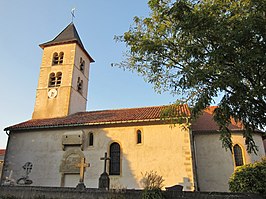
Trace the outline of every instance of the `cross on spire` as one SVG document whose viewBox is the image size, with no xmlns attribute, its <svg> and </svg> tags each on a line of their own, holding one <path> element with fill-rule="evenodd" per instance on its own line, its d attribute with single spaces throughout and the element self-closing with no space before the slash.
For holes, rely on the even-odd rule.
<svg viewBox="0 0 266 199">
<path fill-rule="evenodd" d="M 71 13 L 72 19 L 71 17 L 72 24 L 73 22 L 74 17 L 75 19 L 75 15 L 74 11 L 75 13 L 75 8 L 72 8 Z"/>
</svg>

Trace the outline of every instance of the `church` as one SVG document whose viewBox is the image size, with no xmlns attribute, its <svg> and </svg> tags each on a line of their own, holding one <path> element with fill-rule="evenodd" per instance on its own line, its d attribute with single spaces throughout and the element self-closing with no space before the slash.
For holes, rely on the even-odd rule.
<svg viewBox="0 0 266 199">
<path fill-rule="evenodd" d="M 42 59 L 34 109 L 31 119 L 27 121 L 7 127 L 5 131 L 9 135 L 1 180 L 2 185 L 12 180 L 14 185 L 29 186 L 76 187 L 79 182 L 81 172 L 84 172 L 84 183 L 87 188 L 98 188 L 99 178 L 105 168 L 109 175 L 111 188 L 143 189 L 141 181 L 146 173 L 154 172 L 164 179 L 163 188 L 178 185 L 182 185 L 184 191 L 228 191 L 228 180 L 236 167 L 259 160 L 265 156 L 261 132 L 255 132 L 253 137 L 259 150 L 257 154 L 248 154 L 245 147 L 245 142 L 242 135 L 242 126 L 233 122 L 229 127 L 232 132 L 233 152 L 223 149 L 219 137 L 219 129 L 212 116 L 215 107 L 210 107 L 204 111 L 200 117 L 190 125 L 178 124 L 173 125 L 170 119 L 162 119 L 161 113 L 168 106 L 161 106 L 130 108 L 112 110 L 86 111 L 90 64 L 95 61 L 86 50 L 73 23 L 71 23 L 52 40 L 39 45 L 43 51 Z M 188 105 L 181 105 L 176 108 L 177 115 L 189 120 L 190 112 Z M 106 152 L 109 160 L 103 161 Z M 80 164 L 82 159 L 83 163 L 82 170 Z"/>
</svg>

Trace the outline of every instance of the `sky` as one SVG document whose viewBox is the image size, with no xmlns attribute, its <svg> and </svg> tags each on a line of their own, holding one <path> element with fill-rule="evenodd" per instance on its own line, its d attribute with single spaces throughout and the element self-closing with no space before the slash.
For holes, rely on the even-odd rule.
<svg viewBox="0 0 266 199">
<path fill-rule="evenodd" d="M 56 36 L 71 22 L 71 10 L 75 7 L 75 15 L 74 22 L 83 43 L 86 49 L 95 61 L 91 66 L 90 72 L 87 110 L 100 110 L 139 107 L 165 105 L 175 102 L 176 97 L 168 93 L 159 94 L 154 91 L 153 86 L 145 82 L 143 78 L 135 73 L 111 66 L 112 63 L 118 63 L 123 60 L 123 54 L 126 50 L 126 46 L 122 43 L 117 43 L 114 39 L 115 35 L 121 35 L 128 30 L 133 23 L 134 16 L 148 16 L 150 11 L 146 0 L 81 0 L 77 1 L 71 0 L 47 0 L 43 1 L 29 0 L 18 1 L 12 0 L 0 0 L 0 22 L 1 26 L 0 31 L 0 91 L 1 95 L 0 100 L 0 149 L 6 147 L 8 135 L 2 130 L 9 126 L 31 119 L 32 114 L 34 107 L 36 91 L 42 55 L 42 50 L 38 45 L 51 40 Z"/>
</svg>

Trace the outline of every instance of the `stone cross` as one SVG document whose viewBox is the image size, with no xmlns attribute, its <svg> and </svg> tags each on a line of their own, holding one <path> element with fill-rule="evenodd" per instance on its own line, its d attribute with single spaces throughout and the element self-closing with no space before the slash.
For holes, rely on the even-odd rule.
<svg viewBox="0 0 266 199">
<path fill-rule="evenodd" d="M 84 175 L 85 169 L 86 167 L 90 167 L 90 164 L 85 162 L 85 158 L 81 158 L 81 162 L 76 165 L 76 167 L 79 167 L 80 169 L 80 181 L 78 182 L 83 183 L 84 183 Z"/>
<path fill-rule="evenodd" d="M 100 160 L 104 160 L 104 171 L 101 175 L 99 179 L 99 183 L 98 187 L 101 189 L 104 189 L 109 190 L 110 184 L 110 180 L 108 175 L 106 171 L 106 164 L 107 160 L 109 160 L 111 159 L 107 157 L 107 152 L 105 152 L 105 156 L 100 158 Z"/>
<path fill-rule="evenodd" d="M 100 160 L 104 160 L 104 173 L 106 173 L 106 166 L 107 160 L 109 160 L 111 159 L 107 157 L 107 152 L 105 152 L 105 156 L 100 158 Z"/>
</svg>

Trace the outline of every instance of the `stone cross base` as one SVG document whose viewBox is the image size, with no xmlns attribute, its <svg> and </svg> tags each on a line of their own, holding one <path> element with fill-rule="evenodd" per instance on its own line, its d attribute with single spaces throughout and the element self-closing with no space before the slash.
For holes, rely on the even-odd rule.
<svg viewBox="0 0 266 199">
<path fill-rule="evenodd" d="M 79 182 L 77 186 L 75 187 L 78 189 L 82 190 L 86 188 L 85 184 L 83 182 Z"/>
<path fill-rule="evenodd" d="M 110 179 L 107 173 L 105 172 L 103 173 L 102 173 L 99 179 L 99 187 L 100 189 L 104 189 L 109 190 L 110 183 Z"/>
</svg>

